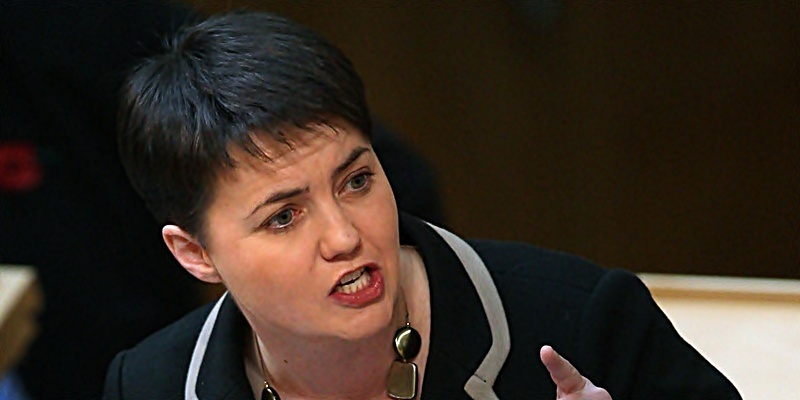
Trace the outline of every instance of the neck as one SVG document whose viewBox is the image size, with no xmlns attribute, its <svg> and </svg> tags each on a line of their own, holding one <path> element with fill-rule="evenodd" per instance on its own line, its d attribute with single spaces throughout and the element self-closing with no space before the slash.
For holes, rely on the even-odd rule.
<svg viewBox="0 0 800 400">
<path fill-rule="evenodd" d="M 276 388 L 284 399 L 298 397 L 316 399 L 355 399 L 374 398 L 384 394 L 386 387 L 386 378 L 388 367 L 394 358 L 391 342 L 393 332 L 386 331 L 355 342 L 340 340 L 314 340 L 293 341 L 265 340 L 261 341 L 262 356 L 270 385 Z"/>
<path fill-rule="evenodd" d="M 268 381 L 280 394 L 283 399 L 297 398 L 312 399 L 361 399 L 385 397 L 387 376 L 389 367 L 396 356 L 393 346 L 393 339 L 396 330 L 405 325 L 406 319 L 406 306 L 401 293 L 394 307 L 392 323 L 371 336 L 352 341 L 334 338 L 304 338 L 300 340 L 295 336 L 269 330 L 257 332 L 264 368 L 258 367 L 261 374 L 266 370 Z M 253 346 L 249 346 L 251 353 L 259 357 Z"/>
<path fill-rule="evenodd" d="M 421 327 L 426 333 L 429 322 L 429 311 L 425 304 L 418 308 L 414 288 L 422 283 L 427 294 L 427 281 L 421 282 L 414 271 L 417 267 L 403 261 L 405 273 L 401 277 L 401 290 L 394 306 L 392 322 L 374 335 L 354 341 L 331 338 L 305 338 L 299 341 L 296 336 L 264 329 L 256 329 L 264 366 L 263 370 L 253 343 L 246 348 L 247 357 L 255 358 L 253 366 L 260 374 L 258 396 L 263 386 L 265 368 L 267 374 L 266 378 L 284 399 L 298 398 L 315 399 L 354 399 L 385 398 L 389 366 L 397 358 L 393 346 L 395 331 L 405 325 L 408 311 L 412 326 Z M 408 261 L 410 256 L 404 251 L 401 260 Z"/>
</svg>

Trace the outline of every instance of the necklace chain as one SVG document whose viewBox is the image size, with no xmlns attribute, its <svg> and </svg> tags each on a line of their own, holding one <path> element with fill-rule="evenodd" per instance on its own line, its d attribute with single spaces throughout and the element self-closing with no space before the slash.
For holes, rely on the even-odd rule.
<svg viewBox="0 0 800 400">
<path fill-rule="evenodd" d="M 269 383 L 267 375 L 267 371 L 263 357 L 259 340 L 254 330 L 252 331 L 254 344 L 257 354 L 261 368 L 261 371 L 263 375 L 263 387 L 261 396 L 261 400 L 280 400 L 280 397 L 277 392 Z"/>
</svg>

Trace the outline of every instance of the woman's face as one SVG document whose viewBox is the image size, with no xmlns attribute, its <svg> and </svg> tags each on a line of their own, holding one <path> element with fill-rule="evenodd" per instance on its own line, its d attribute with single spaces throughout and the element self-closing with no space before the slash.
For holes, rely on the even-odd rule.
<svg viewBox="0 0 800 400">
<path fill-rule="evenodd" d="M 206 250 L 212 264 L 250 322 L 260 331 L 312 337 L 335 337 L 353 340 L 373 334 L 391 323 L 393 309 L 398 293 L 399 236 L 396 205 L 390 186 L 378 160 L 363 135 L 349 124 L 337 123 L 336 130 L 324 125 L 310 127 L 310 133 L 300 132 L 293 149 L 274 142 L 259 143 L 272 161 L 257 160 L 242 150 L 232 151 L 239 165 L 220 176 L 206 218 L 208 238 Z"/>
</svg>

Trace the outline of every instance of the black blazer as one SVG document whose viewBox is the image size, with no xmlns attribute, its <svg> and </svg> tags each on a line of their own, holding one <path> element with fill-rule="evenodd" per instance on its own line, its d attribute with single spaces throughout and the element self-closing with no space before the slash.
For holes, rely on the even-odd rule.
<svg viewBox="0 0 800 400">
<path fill-rule="evenodd" d="M 455 252 L 434 229 L 418 219 L 401 214 L 401 242 L 416 246 L 425 261 L 431 292 L 431 342 L 422 391 L 422 399 L 453 399 L 470 398 L 464 388 L 486 355 L 493 341 L 488 314 L 505 313 L 511 342 L 510 351 L 493 385 L 494 393 L 501 399 L 553 399 L 555 387 L 539 358 L 539 348 L 546 343 L 552 345 L 598 386 L 607 389 L 615 400 L 634 399 L 741 399 L 732 384 L 679 336 L 636 276 L 624 271 L 603 269 L 579 258 L 522 244 L 487 241 L 469 241 L 488 269 L 503 305 L 485 313 L 480 294 Z M 213 306 L 209 305 L 194 312 L 116 357 L 109 369 L 104 399 L 183 399 L 187 372 L 198 335 Z M 244 372 L 242 344 L 249 327 L 233 301 L 228 296 L 221 304 L 197 377 L 196 392 L 200 399 L 252 399 L 253 395 Z"/>
</svg>

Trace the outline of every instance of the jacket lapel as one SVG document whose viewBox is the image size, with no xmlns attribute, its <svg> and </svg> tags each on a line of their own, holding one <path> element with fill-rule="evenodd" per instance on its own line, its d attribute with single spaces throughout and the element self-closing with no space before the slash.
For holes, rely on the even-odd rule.
<svg viewBox="0 0 800 400">
<path fill-rule="evenodd" d="M 231 295 L 228 295 L 222 304 L 199 372 L 196 387 L 196 392 L 200 400 L 221 399 L 243 399 L 252 400 L 253 396 L 246 377 L 243 358 L 244 335 L 249 328 L 245 319 L 239 310 Z"/>
<path fill-rule="evenodd" d="M 479 297 L 472 282 L 458 258 L 446 242 L 424 222 L 401 214 L 401 243 L 416 246 L 424 261 L 429 281 L 431 297 L 431 340 L 429 357 L 427 361 L 422 394 L 422 398 L 468 398 L 463 387 L 479 366 L 491 346 L 492 340 L 490 328 Z"/>
</svg>

